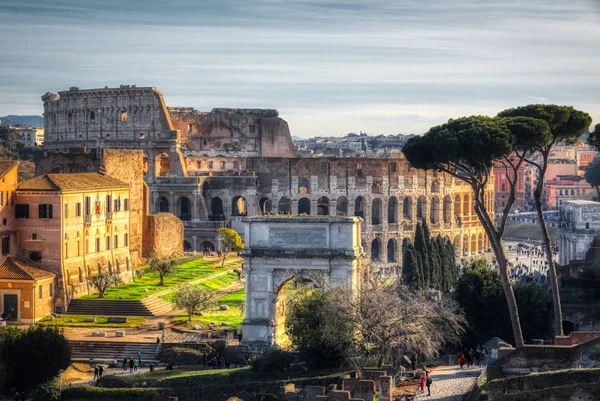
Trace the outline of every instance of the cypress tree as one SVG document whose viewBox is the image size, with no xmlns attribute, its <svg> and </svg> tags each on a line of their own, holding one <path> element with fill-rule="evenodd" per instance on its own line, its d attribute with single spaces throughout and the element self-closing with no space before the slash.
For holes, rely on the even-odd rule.
<svg viewBox="0 0 600 401">
<path fill-rule="evenodd" d="M 446 253 L 446 257 L 448 261 L 448 270 L 450 273 L 449 278 L 450 276 L 450 288 L 454 287 L 454 286 L 458 280 L 459 276 L 459 267 L 456 263 L 455 251 L 454 247 L 450 241 L 448 241 L 445 246 Z"/>
<path fill-rule="evenodd" d="M 449 270 L 449 264 L 447 258 L 446 250 L 444 244 L 445 240 L 439 234 L 435 241 L 435 247 L 436 249 L 440 267 L 440 287 L 443 292 L 448 292 L 450 279 L 449 278 L 450 273 Z"/>
<path fill-rule="evenodd" d="M 430 286 L 431 278 L 431 269 L 429 253 L 428 249 L 428 245 L 425 238 L 424 231 L 422 226 L 419 222 L 416 227 L 415 236 L 414 246 L 417 252 L 421 258 L 421 262 L 420 264 L 423 276 L 423 288 L 427 288 Z"/>
<path fill-rule="evenodd" d="M 414 254 L 415 253 L 417 261 L 415 272 L 415 287 L 420 290 L 424 289 L 425 288 L 423 263 L 422 258 L 420 253 L 415 250 Z"/>
<path fill-rule="evenodd" d="M 404 282 L 411 285 L 415 285 L 415 281 L 417 276 L 418 262 L 415 249 L 413 245 L 409 244 L 408 248 L 406 249 L 403 261 L 402 271 L 402 275 Z"/>
</svg>

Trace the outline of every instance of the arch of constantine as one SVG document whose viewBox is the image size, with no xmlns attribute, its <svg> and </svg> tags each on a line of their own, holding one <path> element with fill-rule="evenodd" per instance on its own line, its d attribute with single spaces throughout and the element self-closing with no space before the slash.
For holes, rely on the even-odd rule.
<svg viewBox="0 0 600 401">
<path fill-rule="evenodd" d="M 246 285 L 245 318 L 243 322 L 244 332 L 242 347 L 260 348 L 284 345 L 287 341 L 285 334 L 285 286 L 291 279 L 308 280 L 323 284 L 347 285 L 352 288 L 359 286 L 361 261 L 363 254 L 361 243 L 361 219 L 356 217 L 301 217 L 271 216 L 247 218 L 243 220 L 246 246 L 243 252 L 245 259 Z"/>
<path fill-rule="evenodd" d="M 296 156 L 287 122 L 273 109 L 219 109 L 203 112 L 188 108 L 168 108 L 157 88 L 126 85 L 117 88 L 83 90 L 75 87 L 57 94 L 48 93 L 43 96 L 45 121 L 45 157 L 40 163 L 42 170 L 57 172 L 74 172 L 84 164 L 73 162 L 82 154 L 92 157 L 107 148 L 141 149 L 145 156 L 144 178 L 151 192 L 146 204 L 151 213 L 171 212 L 183 220 L 185 233 L 184 249 L 188 251 L 216 250 L 219 246 L 215 233 L 217 228 L 230 227 L 244 234 L 244 217 L 275 214 L 337 216 L 357 216 L 362 218 L 362 244 L 368 260 L 395 269 L 402 263 L 402 252 L 413 239 L 416 223 L 427 221 L 433 236 L 440 235 L 453 243 L 458 257 L 480 254 L 490 246 L 473 208 L 473 195 L 470 187 L 445 174 L 412 169 L 402 156 L 379 158 L 343 158 L 339 157 L 301 158 Z M 486 206 L 492 216 L 494 208 L 494 182 L 491 178 L 485 197 Z"/>
</svg>

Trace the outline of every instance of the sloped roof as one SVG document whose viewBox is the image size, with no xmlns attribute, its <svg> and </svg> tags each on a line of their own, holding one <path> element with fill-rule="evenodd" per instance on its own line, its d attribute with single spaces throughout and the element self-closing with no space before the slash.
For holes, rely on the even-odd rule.
<svg viewBox="0 0 600 401">
<path fill-rule="evenodd" d="M 4 176 L 7 172 L 11 170 L 14 166 L 18 164 L 18 161 L 12 160 L 0 160 L 0 177 Z"/>
<path fill-rule="evenodd" d="M 93 190 L 111 189 L 116 188 L 128 189 L 129 185 L 121 181 L 111 177 L 97 173 L 66 173 L 64 174 L 46 174 L 23 182 L 18 185 L 17 190 L 22 191 L 32 190 L 33 191 L 62 191 Z"/>
<path fill-rule="evenodd" d="M 482 346 L 487 349 L 496 349 L 508 347 L 512 347 L 512 346 L 501 339 L 497 337 L 493 337 L 485 343 Z"/>
<path fill-rule="evenodd" d="M 47 270 L 43 269 L 34 263 L 23 258 L 7 256 L 0 265 L 0 279 L 23 280 L 28 280 L 33 281 L 48 278 L 52 278 L 56 276 L 56 274 Z"/>
</svg>

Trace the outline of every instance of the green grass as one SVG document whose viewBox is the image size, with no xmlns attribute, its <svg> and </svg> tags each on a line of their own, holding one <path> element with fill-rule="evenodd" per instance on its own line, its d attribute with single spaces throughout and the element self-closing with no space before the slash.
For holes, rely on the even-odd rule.
<svg viewBox="0 0 600 401">
<path fill-rule="evenodd" d="M 200 287 L 209 290 L 213 291 L 217 291 L 229 286 L 233 284 L 238 281 L 238 277 L 236 273 L 230 270 L 229 272 L 223 275 L 203 281 L 203 282 L 197 285 Z M 176 292 L 176 291 L 159 296 L 160 299 L 168 302 L 172 302 L 172 299 Z"/>
<path fill-rule="evenodd" d="M 245 291 L 246 290 L 242 289 L 235 292 L 226 295 L 220 298 L 220 302 L 227 303 L 235 303 L 240 304 L 245 301 Z"/>
<path fill-rule="evenodd" d="M 508 220 L 507 223 L 506 229 L 503 236 L 505 239 L 520 240 L 526 240 L 543 241 L 541 229 L 538 224 Z M 547 227 L 550 235 L 551 241 L 557 241 L 559 233 L 557 227 Z"/>
<path fill-rule="evenodd" d="M 146 269 L 142 278 L 135 278 L 133 282 L 110 288 L 105 291 L 105 299 L 114 299 L 139 300 L 147 297 L 157 292 L 162 291 L 183 283 L 207 277 L 225 269 L 239 264 L 240 260 L 236 258 L 228 259 L 225 264 L 225 268 L 220 268 L 220 262 L 213 260 L 206 260 L 201 257 L 190 261 L 187 261 L 177 266 L 174 272 L 165 277 L 165 286 L 159 286 L 159 277 L 158 273 Z M 82 297 L 82 299 L 98 299 L 97 293 Z"/>
<path fill-rule="evenodd" d="M 96 316 L 74 315 L 64 315 L 55 317 L 52 322 L 49 318 L 45 318 L 37 323 L 48 326 L 69 327 L 103 328 L 125 328 L 138 326 L 144 323 L 146 319 L 142 317 L 127 317 L 127 323 L 107 323 L 108 317 L 106 316 Z M 96 323 L 84 322 L 84 318 L 96 318 Z"/>
<path fill-rule="evenodd" d="M 222 322 L 229 322 L 230 326 L 222 326 L 223 329 L 236 330 L 238 325 L 242 322 L 244 315 L 242 312 L 242 305 L 245 300 L 245 290 L 241 290 L 225 295 L 219 298 L 216 307 L 203 312 L 204 316 L 192 316 L 192 325 L 198 323 L 203 327 L 207 327 L 212 322 L 216 323 L 219 328 Z M 186 322 L 188 318 L 187 314 L 177 315 L 173 320 L 173 322 Z M 221 311 L 218 306 L 223 304 L 228 305 L 230 309 L 226 311 Z"/>
</svg>

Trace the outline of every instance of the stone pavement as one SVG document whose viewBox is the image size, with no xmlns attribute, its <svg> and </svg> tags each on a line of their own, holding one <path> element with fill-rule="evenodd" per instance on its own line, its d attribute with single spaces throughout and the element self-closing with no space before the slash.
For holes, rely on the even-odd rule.
<svg viewBox="0 0 600 401">
<path fill-rule="evenodd" d="M 427 396 L 427 387 L 424 394 L 418 394 L 417 399 L 421 399 L 447 401 L 462 401 L 463 397 L 475 382 L 481 372 L 481 368 L 474 367 L 461 369 L 459 365 L 447 366 L 437 368 L 430 374 L 432 378 L 433 382 L 431 386 L 431 396 Z"/>
</svg>

